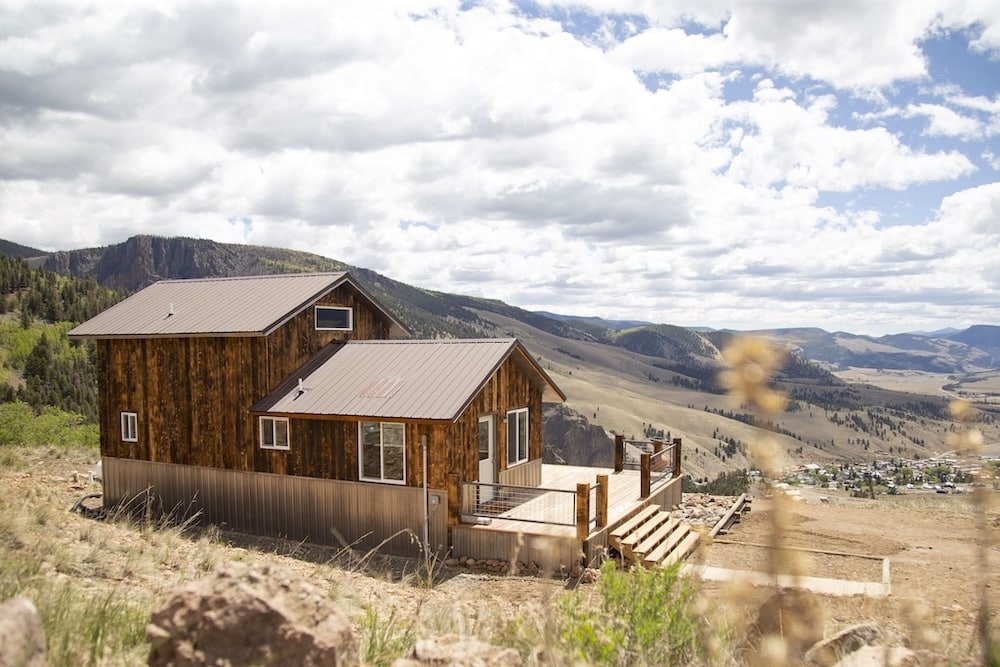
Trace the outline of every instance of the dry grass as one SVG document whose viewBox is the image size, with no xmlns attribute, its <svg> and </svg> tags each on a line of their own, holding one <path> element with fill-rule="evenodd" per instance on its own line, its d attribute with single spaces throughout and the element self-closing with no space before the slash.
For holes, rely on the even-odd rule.
<svg viewBox="0 0 1000 667">
<path fill-rule="evenodd" d="M 54 450 L 46 449 L 3 449 L 8 463 L 0 472 L 0 600 L 22 594 L 34 600 L 46 626 L 52 665 L 131 665 L 145 663 L 147 650 L 143 631 L 151 613 L 177 585 L 199 578 L 230 561 L 266 562 L 288 569 L 326 590 L 354 622 L 362 645 L 370 645 L 369 663 L 383 664 L 418 637 L 454 632 L 489 639 L 509 633 L 508 622 L 515 616 L 522 616 L 527 624 L 541 623 L 554 599 L 565 591 L 562 581 L 496 577 L 436 568 L 433 588 L 415 561 L 358 554 L 304 544 L 226 533 L 214 527 L 180 526 L 127 520 L 100 521 L 67 511 L 78 497 L 101 489 L 86 477 L 96 453 L 89 450 Z"/>
<path fill-rule="evenodd" d="M 518 648 L 530 664 L 570 664 L 572 655 L 562 652 L 558 623 L 568 581 L 490 576 L 439 567 L 428 576 L 414 561 L 374 557 L 301 544 L 229 534 L 214 528 L 129 521 L 96 521 L 67 511 L 77 497 L 101 489 L 86 476 L 97 454 L 92 449 L 0 449 L 0 593 L 3 598 L 19 593 L 34 599 L 46 623 L 52 665 L 125 665 L 145 662 L 144 626 L 151 612 L 175 586 L 201 577 L 228 561 L 265 561 L 293 571 L 328 591 L 355 624 L 368 664 L 384 664 L 407 648 L 415 638 L 455 632 Z M 897 594 L 888 599 L 848 598 L 822 600 L 827 634 L 868 618 L 879 620 L 890 640 L 933 649 L 943 655 L 976 656 L 984 644 L 976 634 L 976 602 L 982 590 L 973 544 L 986 544 L 995 562 L 996 548 L 976 530 L 984 520 L 1000 522 L 997 506 L 977 505 L 971 497 L 914 494 L 867 501 L 839 497 L 836 504 L 751 512 L 751 521 L 736 532 L 745 539 L 753 534 L 753 521 L 764 522 L 760 540 L 772 540 L 772 549 L 753 567 L 825 575 L 810 569 L 843 567 L 821 557 L 807 562 L 782 551 L 782 546 L 820 544 L 829 549 L 891 556 Z M 691 609 L 709 630 L 703 640 L 708 664 L 773 663 L 775 644 L 748 644 L 757 608 L 769 592 L 702 585 Z M 743 397 L 767 411 L 778 407 L 772 395 L 754 393 L 755 372 L 730 378 Z M 766 469 L 779 470 L 781 451 L 761 439 L 754 450 Z M 687 410 L 681 423 L 711 417 L 700 410 Z M 1000 590 L 1000 578 L 986 579 L 991 595 Z M 885 535 L 891 528 L 908 530 L 905 539 Z M 708 559 L 726 551 L 708 547 Z M 593 597 L 595 588 L 584 589 L 585 600 Z M 995 599 L 987 598 L 989 609 L 1000 607 Z"/>
</svg>

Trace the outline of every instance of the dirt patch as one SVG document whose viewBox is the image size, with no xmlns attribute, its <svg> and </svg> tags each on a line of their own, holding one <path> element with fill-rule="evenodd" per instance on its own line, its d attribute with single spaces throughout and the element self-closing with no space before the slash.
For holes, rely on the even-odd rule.
<svg viewBox="0 0 1000 667">
<path fill-rule="evenodd" d="M 873 617 L 894 631 L 900 640 L 919 644 L 925 634 L 951 650 L 965 650 L 973 642 L 983 576 L 991 610 L 1000 609 L 1000 549 L 994 540 L 988 546 L 989 567 L 984 572 L 979 563 L 981 537 L 971 496 L 941 496 L 933 493 L 894 497 L 884 496 L 874 501 L 833 496 L 829 504 L 817 500 L 797 502 L 788 509 L 781 543 L 801 550 L 802 575 L 877 582 L 882 580 L 882 559 L 888 557 L 892 591 L 889 599 L 823 598 L 823 604 L 827 612 L 827 634 L 847 625 Z M 750 512 L 716 543 L 698 552 L 698 560 L 708 565 L 745 570 L 768 571 L 773 518 L 770 500 L 756 499 Z M 992 495 L 986 521 L 991 524 L 999 514 L 996 494 Z"/>
</svg>

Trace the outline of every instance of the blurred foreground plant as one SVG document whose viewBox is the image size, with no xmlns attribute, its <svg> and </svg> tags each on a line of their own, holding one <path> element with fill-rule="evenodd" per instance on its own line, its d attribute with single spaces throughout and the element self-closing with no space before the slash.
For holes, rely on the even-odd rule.
<svg viewBox="0 0 1000 667">
<path fill-rule="evenodd" d="M 973 486 L 973 503 L 979 535 L 977 541 L 977 591 L 979 595 L 977 619 L 977 629 L 983 665 L 1000 665 L 1000 649 L 993 641 L 990 625 L 991 613 L 989 602 L 989 555 L 992 539 L 992 531 L 988 521 L 987 512 L 994 481 L 994 467 L 981 466 L 975 474 L 976 481 Z M 949 404 L 950 414 L 962 425 L 958 431 L 949 435 L 948 444 L 962 457 L 973 459 L 978 463 L 983 450 L 983 437 L 981 431 L 974 426 L 978 418 L 978 411 L 965 399 L 956 399 Z"/>
<path fill-rule="evenodd" d="M 787 402 L 786 396 L 772 387 L 772 378 L 785 362 L 785 352 L 767 341 L 757 338 L 737 337 L 722 352 L 726 368 L 720 375 L 719 381 L 732 398 L 766 416 L 775 416 L 784 412 Z M 784 536 L 789 528 L 790 513 L 787 506 L 791 499 L 775 485 L 775 481 L 781 478 L 786 465 L 781 447 L 770 432 L 761 429 L 749 448 L 750 458 L 760 471 L 767 495 L 771 497 L 770 522 L 768 537 L 768 574 L 777 580 L 778 575 L 792 575 L 793 581 L 804 574 L 800 553 L 786 548 Z M 781 634 L 765 634 L 758 638 L 751 660 L 751 664 L 783 665 L 794 659 L 795 650 L 818 631 L 822 637 L 822 629 L 813 626 L 822 622 L 818 615 L 801 613 L 794 617 L 801 610 L 793 606 L 778 613 L 788 612 L 790 616 L 782 626 Z M 778 598 L 779 605 L 794 604 Z M 798 599 L 793 596 L 787 596 L 787 600 Z"/>
</svg>

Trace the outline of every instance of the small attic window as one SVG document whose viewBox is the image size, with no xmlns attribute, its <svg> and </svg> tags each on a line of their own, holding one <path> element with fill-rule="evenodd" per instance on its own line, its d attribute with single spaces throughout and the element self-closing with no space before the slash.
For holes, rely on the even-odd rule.
<svg viewBox="0 0 1000 667">
<path fill-rule="evenodd" d="M 322 330 L 349 331 L 353 330 L 353 309 L 348 307 L 315 306 L 315 314 L 316 330 Z"/>
</svg>

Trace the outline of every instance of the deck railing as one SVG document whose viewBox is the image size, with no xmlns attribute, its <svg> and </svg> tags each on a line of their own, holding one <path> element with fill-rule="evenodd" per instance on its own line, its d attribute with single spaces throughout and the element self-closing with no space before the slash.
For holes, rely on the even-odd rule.
<svg viewBox="0 0 1000 667">
<path fill-rule="evenodd" d="M 606 475 L 599 475 L 594 483 L 577 483 L 576 490 L 473 482 L 462 482 L 461 487 L 461 513 L 463 518 L 503 519 L 562 526 L 576 526 L 578 535 L 585 539 L 593 526 L 603 527 L 607 520 L 608 481 Z"/>
<path fill-rule="evenodd" d="M 459 519 L 468 522 L 503 519 L 560 526 L 575 526 L 578 537 L 585 540 L 593 528 L 602 528 L 608 525 L 609 480 L 606 474 L 597 475 L 594 483 L 578 482 L 575 490 L 519 485 L 473 482 L 461 482 L 456 474 L 450 474 L 449 478 L 450 498 L 459 497 Z M 627 468 L 640 470 L 639 498 L 649 498 L 653 485 L 678 476 L 680 471 L 681 439 L 676 437 L 670 444 L 659 441 L 627 441 L 621 436 L 615 436 L 615 473 Z"/>
<path fill-rule="evenodd" d="M 615 439 L 615 471 L 619 472 L 627 468 L 640 470 L 640 494 L 642 498 L 648 498 L 652 484 L 678 475 L 680 470 L 681 438 L 676 438 L 669 444 L 659 440 L 646 441 L 628 440 L 618 434 Z"/>
</svg>

